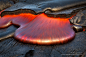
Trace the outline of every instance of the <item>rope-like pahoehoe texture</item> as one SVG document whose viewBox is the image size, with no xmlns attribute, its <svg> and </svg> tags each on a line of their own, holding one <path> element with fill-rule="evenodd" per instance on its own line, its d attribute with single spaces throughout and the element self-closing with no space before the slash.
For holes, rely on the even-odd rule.
<svg viewBox="0 0 86 57">
<path fill-rule="evenodd" d="M 0 38 L 0 42 L 1 41 L 8 38 L 13 37 L 14 33 L 15 32 L 12 33 Z"/>
<path fill-rule="evenodd" d="M 75 13 L 80 11 L 81 10 L 85 10 L 86 8 L 82 8 L 75 10 L 70 14 L 68 15 L 73 15 Z M 2 40 L 10 37 L 14 35 L 14 33 L 10 35 L 5 36 L 7 37 L 2 37 L 0 40 Z M 19 13 L 19 11 L 15 12 L 16 11 L 12 11 L 16 13 L 14 14 Z M 24 13 L 23 8 L 20 13 L 23 11 Z M 27 10 L 26 14 L 28 12 Z M 11 14 L 9 13 L 8 11 L 9 15 Z M 24 10 L 26 11 L 25 8 Z M 59 16 L 61 16 L 60 14 Z M 54 11 L 53 10 L 53 12 L 54 12 Z M 47 15 L 48 15 L 48 14 L 47 13 Z M 64 13 L 64 15 L 65 15 L 65 14 Z"/>
<path fill-rule="evenodd" d="M 51 10 L 51 13 L 56 12 L 58 13 L 59 12 L 71 9 L 78 8 L 74 10 L 73 13 L 75 13 L 80 10 L 85 9 L 86 9 L 86 3 L 86 2 L 78 2 L 80 3 L 70 4 L 72 5 L 67 5 L 62 7 L 50 8 L 41 9 L 41 11 L 36 11 L 33 9 L 24 9 L 20 8 L 12 11 L 11 9 L 11 11 L 5 10 L 5 11 L 1 13 L 1 17 L 2 16 L 10 14 L 9 15 L 15 14 L 26 13 L 31 13 L 36 15 L 44 12 L 44 13 L 48 14 L 50 14 L 48 11 L 47 13 L 45 12 L 49 10 L 50 12 Z M 14 7 L 16 5 L 15 3 Z M 38 6 L 37 9 L 39 9 Z M 79 8 L 82 7 L 83 7 L 83 8 Z M 18 3 L 17 2 L 17 4 L 18 4 Z M 22 3 L 21 2 L 21 4 L 22 4 Z M 10 9 L 9 8 L 9 10 L 10 10 Z M 84 8 L 84 7 L 85 7 L 85 8 Z"/>
</svg>

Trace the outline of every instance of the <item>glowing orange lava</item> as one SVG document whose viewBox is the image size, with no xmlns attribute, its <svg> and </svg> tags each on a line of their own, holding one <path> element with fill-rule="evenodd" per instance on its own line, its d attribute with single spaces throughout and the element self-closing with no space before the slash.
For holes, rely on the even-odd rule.
<svg viewBox="0 0 86 57">
<path fill-rule="evenodd" d="M 86 29 L 83 29 L 84 32 Z"/>
<path fill-rule="evenodd" d="M 74 39 L 75 33 L 71 27 L 69 20 L 69 19 L 73 17 L 67 18 L 60 18 L 46 17 L 48 16 L 43 13 L 38 15 L 34 15 L 29 13 L 21 13 L 23 14 L 13 15 L 6 15 L 1 18 L 0 19 L 0 28 L 3 28 L 8 26 L 12 24 L 20 26 L 16 31 L 14 35 L 15 39 L 19 40 L 19 41 L 27 43 L 40 44 L 46 44 L 44 45 L 48 44 L 52 44 L 57 43 L 55 44 L 65 43 L 69 42 L 69 41 Z"/>
<path fill-rule="evenodd" d="M 0 11 L 0 19 L 1 17 L 1 13 L 5 10 L 1 10 L 3 11 Z"/>
</svg>

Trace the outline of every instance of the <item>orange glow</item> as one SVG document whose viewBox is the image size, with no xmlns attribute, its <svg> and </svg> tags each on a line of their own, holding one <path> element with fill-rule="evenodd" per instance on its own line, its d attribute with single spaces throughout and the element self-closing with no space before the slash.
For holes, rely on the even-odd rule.
<svg viewBox="0 0 86 57">
<path fill-rule="evenodd" d="M 52 44 L 57 43 L 58 44 L 63 43 L 61 44 L 68 42 L 69 40 L 73 40 L 75 35 L 75 33 L 71 27 L 71 25 L 69 21 L 70 18 L 71 18 L 73 17 L 68 18 L 57 18 L 49 17 L 45 14 L 43 13 L 38 15 L 34 15 L 29 13 L 20 13 L 22 14 L 14 15 L 6 15 L 1 18 L 0 19 L 0 28 L 3 28 L 8 26 L 12 24 L 20 26 L 16 31 L 14 35 L 15 39 L 16 39 L 22 42 L 28 43 L 32 42 L 30 43 L 37 44 Z"/>
<path fill-rule="evenodd" d="M 1 17 L 1 13 L 5 10 L 1 10 L 3 11 L 0 11 L 0 19 Z"/>
<path fill-rule="evenodd" d="M 1 18 L 0 19 L 0 28 L 4 28 L 7 27 L 12 24 L 19 25 L 19 26 L 24 25 L 24 24 L 29 22 L 33 20 L 37 15 L 35 15 L 28 13 L 20 13 L 22 14 L 14 15 L 6 15 Z M 24 23 L 24 21 L 25 21 L 25 22 Z"/>
<path fill-rule="evenodd" d="M 53 18 L 49 17 L 47 17 L 44 13 L 39 15 L 34 19 L 34 20 L 29 23 L 27 23 L 27 25 L 22 27 L 21 25 L 21 28 L 17 29 L 15 33 L 15 38 L 20 41 L 21 38 L 22 42 L 31 43 L 29 42 L 36 44 L 52 44 L 57 43 L 57 44 L 69 42 L 67 41 L 74 39 L 75 33 L 71 27 L 71 25 L 69 21 L 69 18 L 55 18 L 51 17 Z"/>
<path fill-rule="evenodd" d="M 82 30 L 85 31 L 85 29 Z"/>
</svg>

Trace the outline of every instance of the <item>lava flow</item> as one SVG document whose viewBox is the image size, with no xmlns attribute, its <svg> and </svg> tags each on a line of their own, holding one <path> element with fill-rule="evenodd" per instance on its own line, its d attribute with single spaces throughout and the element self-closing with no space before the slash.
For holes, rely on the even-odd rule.
<svg viewBox="0 0 86 57">
<path fill-rule="evenodd" d="M 3 11 L 0 11 L 0 19 L 1 17 L 1 13 L 5 10 L 1 10 Z"/>
<path fill-rule="evenodd" d="M 14 38 L 22 42 L 26 43 L 41 44 L 46 44 L 44 45 L 51 44 L 56 44 L 65 43 L 69 42 L 69 41 L 74 39 L 75 33 L 71 27 L 71 25 L 69 21 L 70 18 L 57 18 L 49 17 L 43 13 L 38 15 L 34 15 L 29 13 L 21 13 L 23 14 L 13 15 L 6 15 L 1 18 L 0 19 L 0 28 L 4 28 L 12 24 L 20 26 L 16 31 L 14 35 Z"/>
</svg>

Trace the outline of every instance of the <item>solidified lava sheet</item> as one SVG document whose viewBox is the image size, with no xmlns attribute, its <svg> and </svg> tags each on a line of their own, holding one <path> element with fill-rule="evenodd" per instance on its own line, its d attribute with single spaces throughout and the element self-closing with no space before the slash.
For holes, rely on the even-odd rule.
<svg viewBox="0 0 86 57">
<path fill-rule="evenodd" d="M 22 14 L 14 15 L 6 15 L 1 18 L 0 19 L 0 28 L 4 28 L 12 24 L 20 26 L 16 31 L 14 35 L 15 39 L 16 39 L 22 42 L 26 43 L 41 44 L 55 44 L 66 43 L 71 40 L 74 39 L 75 33 L 71 27 L 71 25 L 69 21 L 70 18 L 57 18 L 49 17 L 43 13 L 41 14 L 35 15 L 28 13 L 20 13 Z"/>
</svg>

